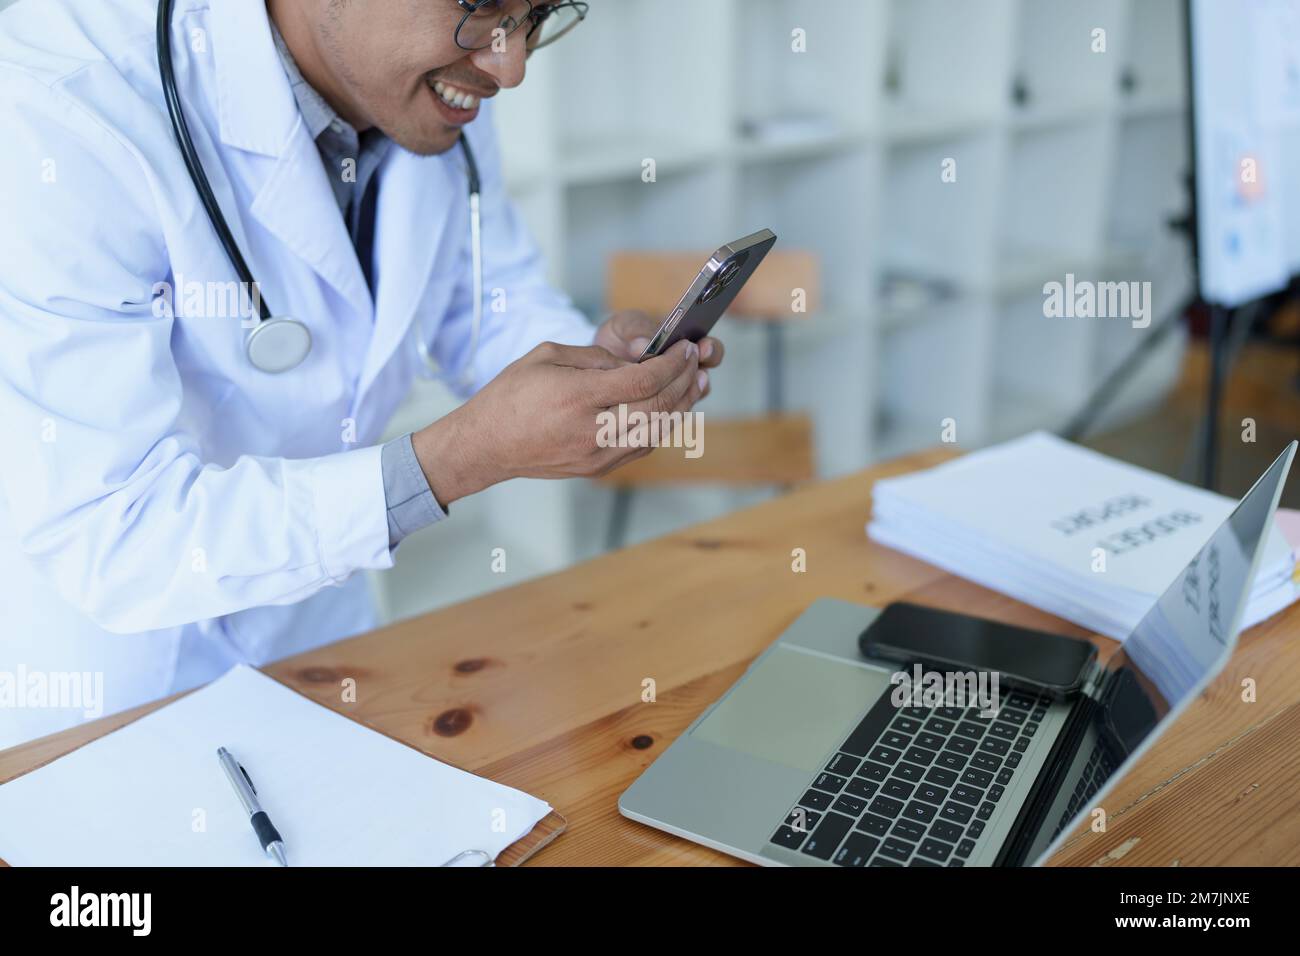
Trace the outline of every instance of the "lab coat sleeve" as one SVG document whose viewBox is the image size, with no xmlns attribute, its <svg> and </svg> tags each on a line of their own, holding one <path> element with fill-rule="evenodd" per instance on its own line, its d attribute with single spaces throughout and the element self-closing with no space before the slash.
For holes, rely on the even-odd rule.
<svg viewBox="0 0 1300 956">
<path fill-rule="evenodd" d="M 0 415 L 7 441 L 0 459 L 0 478 L 15 536 L 29 559 L 71 604 L 109 632 L 134 633 L 220 616 L 256 606 L 296 602 L 360 569 L 391 567 L 379 447 L 303 460 L 245 456 L 222 468 L 203 460 L 198 440 L 177 426 L 183 397 L 182 378 L 170 349 L 171 313 L 154 305 L 154 284 L 168 277 L 168 260 L 148 164 L 125 142 L 66 95 L 0 63 L 0 129 L 7 131 L 0 155 Z"/>
<path fill-rule="evenodd" d="M 467 129 L 480 172 L 482 229 L 484 256 L 484 309 L 478 354 L 475 358 L 471 389 L 461 389 L 462 397 L 483 387 L 511 363 L 545 341 L 582 346 L 592 345 L 596 330 L 589 320 L 574 308 L 570 300 L 546 281 L 544 261 L 515 204 L 509 198 L 503 178 L 499 145 L 490 102 L 485 102 L 482 115 Z M 473 282 L 468 235 L 466 231 L 464 278 L 457 286 L 447 314 L 439 328 L 433 351 L 442 368 L 460 369 L 467 360 L 473 321 Z"/>
</svg>

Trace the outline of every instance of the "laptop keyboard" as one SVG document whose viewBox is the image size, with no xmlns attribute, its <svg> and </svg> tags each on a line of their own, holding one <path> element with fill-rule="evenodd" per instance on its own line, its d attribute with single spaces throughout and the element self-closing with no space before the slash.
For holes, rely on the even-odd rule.
<svg viewBox="0 0 1300 956">
<path fill-rule="evenodd" d="M 1091 752 L 1089 759 L 1077 781 L 1066 808 L 1053 833 L 1053 839 L 1060 832 L 1083 806 L 1099 791 L 1116 769 L 1116 763 L 1100 744 L 1096 744 Z"/>
<path fill-rule="evenodd" d="M 896 708 L 885 693 L 817 776 L 774 833 L 771 843 L 843 866 L 962 866 L 972 854 L 1000 799 L 1015 778 L 1023 754 L 1040 727 L 1051 699 L 1016 691 L 1005 695 L 996 717 L 983 716 L 977 708 Z"/>
</svg>

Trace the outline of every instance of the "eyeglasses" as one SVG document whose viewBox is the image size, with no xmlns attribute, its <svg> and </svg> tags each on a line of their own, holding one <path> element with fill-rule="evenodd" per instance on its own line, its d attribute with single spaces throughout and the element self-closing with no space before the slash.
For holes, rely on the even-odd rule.
<svg viewBox="0 0 1300 956">
<path fill-rule="evenodd" d="M 570 0 L 536 5 L 530 0 L 457 0 L 458 5 L 465 11 L 456 30 L 455 41 L 462 50 L 475 51 L 488 48 L 497 40 L 506 38 L 527 24 L 526 41 L 529 52 L 553 43 L 572 30 L 587 16 L 589 3 Z"/>
</svg>

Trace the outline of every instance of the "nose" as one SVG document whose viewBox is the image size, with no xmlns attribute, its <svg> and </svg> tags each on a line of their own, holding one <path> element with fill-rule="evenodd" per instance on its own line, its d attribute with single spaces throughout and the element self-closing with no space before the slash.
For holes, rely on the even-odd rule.
<svg viewBox="0 0 1300 956">
<path fill-rule="evenodd" d="M 525 23 L 506 38 L 503 43 L 494 44 L 502 48 L 497 50 L 490 46 L 470 54 L 470 61 L 477 68 L 493 77 L 502 89 L 518 87 L 523 80 L 527 56 L 526 39 L 529 24 Z"/>
</svg>

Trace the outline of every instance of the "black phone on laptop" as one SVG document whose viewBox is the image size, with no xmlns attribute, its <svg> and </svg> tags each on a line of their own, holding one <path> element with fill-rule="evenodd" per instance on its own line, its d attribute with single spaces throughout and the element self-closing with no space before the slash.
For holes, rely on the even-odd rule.
<svg viewBox="0 0 1300 956">
<path fill-rule="evenodd" d="M 975 617 L 902 602 L 887 605 L 873 623 L 860 634 L 859 645 L 865 657 L 908 665 L 917 664 L 935 671 L 982 671 L 999 673 L 999 682 L 1010 687 L 1043 692 L 1060 701 L 1078 693 L 1097 656 L 1097 647 L 1088 641 L 1014 626 Z"/>
</svg>

